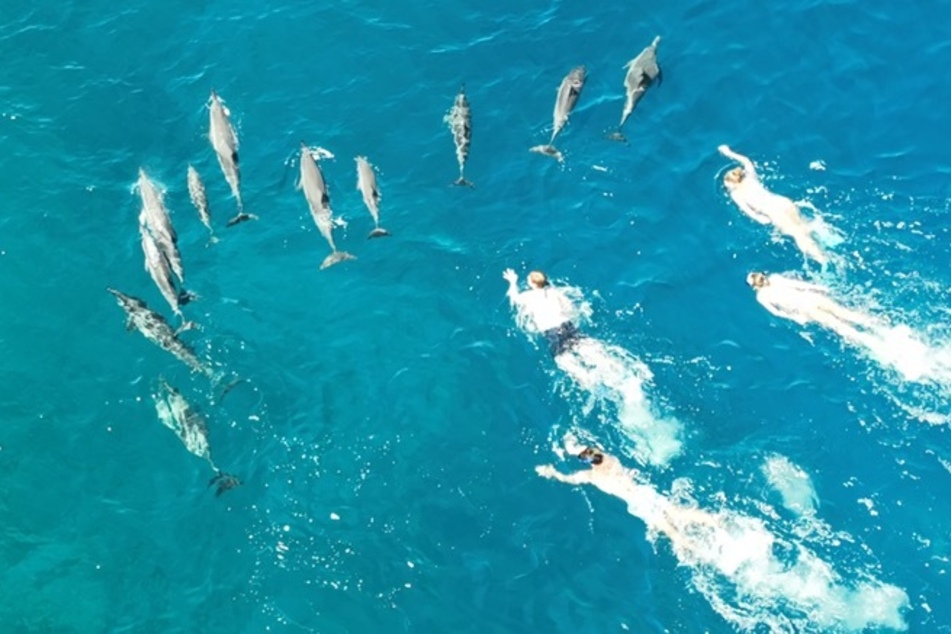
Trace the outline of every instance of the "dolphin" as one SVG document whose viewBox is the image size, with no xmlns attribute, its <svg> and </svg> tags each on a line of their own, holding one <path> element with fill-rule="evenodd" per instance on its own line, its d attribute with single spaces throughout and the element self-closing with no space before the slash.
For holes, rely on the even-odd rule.
<svg viewBox="0 0 951 634">
<path fill-rule="evenodd" d="M 629 116 L 634 110 L 640 99 L 655 80 L 660 84 L 663 78 L 661 70 L 657 63 L 656 53 L 658 44 L 661 40 L 660 36 L 656 36 L 650 45 L 642 50 L 637 56 L 626 64 L 627 72 L 624 82 L 626 93 L 626 100 L 617 132 L 608 135 L 608 139 L 626 141 L 621 129 Z"/>
<path fill-rule="evenodd" d="M 444 122 L 448 124 L 453 136 L 459 168 L 459 178 L 452 184 L 464 186 L 474 187 L 473 183 L 464 178 L 464 166 L 468 156 L 471 139 L 471 115 L 469 103 L 463 85 L 455 98 L 453 106 L 444 117 Z"/>
<path fill-rule="evenodd" d="M 218 241 L 218 238 L 214 236 L 214 232 L 212 228 L 208 202 L 205 187 L 198 172 L 192 165 L 188 165 L 187 172 L 187 185 L 191 201 L 198 211 L 200 220 L 209 231 L 210 235 L 209 243 L 214 243 Z"/>
<path fill-rule="evenodd" d="M 194 371 L 202 373 L 214 380 L 218 380 L 210 368 L 200 361 L 194 351 L 178 337 L 180 331 L 188 328 L 192 325 L 187 323 L 178 331 L 173 330 L 167 321 L 159 314 L 151 310 L 141 299 L 127 295 L 113 288 L 105 289 L 115 296 L 119 305 L 127 314 L 127 329 L 135 328 L 147 338 L 164 350 L 170 353 Z"/>
<path fill-rule="evenodd" d="M 240 484 L 239 480 L 234 476 L 223 472 L 212 459 L 206 421 L 186 400 L 181 393 L 164 380 L 160 379 L 157 391 L 152 395 L 160 421 L 177 435 L 189 452 L 207 461 L 215 472 L 215 476 L 209 481 L 209 486 L 216 485 L 216 497 Z"/>
<path fill-rule="evenodd" d="M 243 212 L 243 205 L 240 192 L 240 178 L 238 152 L 238 140 L 229 120 L 229 113 L 222 103 L 216 92 L 212 89 L 210 97 L 210 121 L 209 138 L 225 178 L 231 188 L 233 194 L 237 201 L 237 215 L 228 221 L 227 226 L 231 226 L 256 217 Z"/>
<path fill-rule="evenodd" d="M 579 98 L 586 80 L 586 69 L 582 64 L 571 70 L 563 79 L 557 92 L 553 115 L 553 131 L 548 145 L 533 146 L 530 151 L 554 157 L 560 162 L 564 161 L 562 153 L 555 148 L 553 144 L 555 138 L 567 122 L 570 114 Z"/>
<path fill-rule="evenodd" d="M 140 222 L 145 224 L 168 261 L 177 278 L 183 283 L 184 275 L 181 257 L 177 244 L 177 234 L 173 227 L 167 210 L 164 204 L 163 195 L 141 167 L 140 169 L 137 186 L 143 206 L 140 215 Z"/>
<path fill-rule="evenodd" d="M 183 318 L 180 306 L 187 303 L 195 296 L 185 291 L 180 292 L 176 290 L 170 263 L 168 259 L 159 247 L 146 224 L 145 212 L 141 212 L 139 219 L 139 229 L 141 240 L 141 244 L 145 258 L 145 268 L 176 315 Z"/>
<path fill-rule="evenodd" d="M 381 197 L 377 184 L 374 170 L 372 165 L 368 163 L 366 157 L 360 156 L 355 158 L 357 166 L 357 189 L 361 192 L 363 200 L 373 219 L 375 224 L 375 229 L 369 233 L 368 238 L 380 237 L 391 235 L 388 231 L 380 227 L 379 220 L 379 204 Z"/>
<path fill-rule="evenodd" d="M 332 253 L 326 257 L 320 265 L 321 270 L 345 260 L 356 259 L 354 255 L 338 250 L 333 239 L 333 220 L 327 188 L 321 171 L 309 148 L 302 141 L 301 146 L 300 169 L 300 177 L 297 187 L 302 190 L 313 218 L 320 232 L 332 249 Z"/>
</svg>

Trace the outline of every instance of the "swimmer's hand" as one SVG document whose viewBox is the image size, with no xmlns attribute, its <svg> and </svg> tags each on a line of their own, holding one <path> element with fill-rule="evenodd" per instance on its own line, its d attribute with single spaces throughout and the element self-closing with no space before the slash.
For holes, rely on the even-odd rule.
<svg viewBox="0 0 951 634">
<path fill-rule="evenodd" d="M 576 436 L 570 432 L 565 434 L 563 440 L 563 444 L 567 453 L 573 456 L 577 456 L 585 447 L 580 444 Z"/>
<path fill-rule="evenodd" d="M 515 271 L 511 268 L 507 268 L 502 275 L 503 279 L 509 282 L 510 285 L 516 285 L 518 281 L 518 276 Z"/>
<path fill-rule="evenodd" d="M 719 152 L 725 156 L 732 158 L 734 154 L 727 144 L 722 144 L 717 147 Z"/>
<path fill-rule="evenodd" d="M 535 471 L 539 476 L 550 479 L 557 479 L 559 475 L 558 471 L 552 465 L 548 464 L 549 465 L 540 465 L 535 467 Z"/>
</svg>

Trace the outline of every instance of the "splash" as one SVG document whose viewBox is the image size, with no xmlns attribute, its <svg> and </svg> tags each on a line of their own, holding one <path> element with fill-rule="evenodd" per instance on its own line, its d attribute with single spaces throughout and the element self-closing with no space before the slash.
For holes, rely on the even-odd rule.
<svg viewBox="0 0 951 634">
<path fill-rule="evenodd" d="M 588 411 L 599 407 L 606 423 L 611 424 L 631 442 L 630 454 L 641 463 L 662 466 L 666 465 L 681 452 L 681 424 L 675 418 L 658 414 L 648 399 L 647 391 L 653 375 L 647 365 L 628 351 L 618 346 L 605 343 L 590 336 L 582 336 L 569 350 L 555 357 L 556 366 L 563 372 L 569 383 L 566 395 L 579 392 L 588 400 Z M 571 301 L 573 312 L 570 319 L 583 326 L 590 323 L 592 309 L 579 289 L 572 287 L 560 287 Z M 531 316 L 518 309 L 515 321 L 523 331 L 531 331 Z"/>
<path fill-rule="evenodd" d="M 648 366 L 625 349 L 590 338 L 585 338 L 577 343 L 570 351 L 556 357 L 556 364 L 578 389 L 594 400 L 607 414 L 606 418 L 614 420 L 619 431 L 633 443 L 632 454 L 641 464 L 666 465 L 682 451 L 681 424 L 675 418 L 656 414 L 645 391 L 653 377 Z"/>
<path fill-rule="evenodd" d="M 944 338 L 932 338 L 904 323 L 899 323 L 904 317 L 895 311 L 887 312 L 876 308 L 871 296 L 855 296 L 848 298 L 850 307 L 837 301 L 829 288 L 784 276 L 770 275 L 770 285 L 758 293 L 757 298 L 771 313 L 803 325 L 815 323 L 832 333 L 881 368 L 897 375 L 900 391 L 911 391 L 917 394 L 916 403 L 902 406 L 908 411 L 931 408 L 937 396 L 945 400 L 951 396 L 951 342 Z M 933 397 L 929 398 L 926 392 L 933 392 Z"/>
<path fill-rule="evenodd" d="M 868 338 L 867 347 L 869 353 L 879 363 L 893 368 L 907 381 L 921 383 L 933 383 L 951 389 L 951 348 L 946 344 L 933 344 L 927 341 L 924 335 L 915 331 L 910 327 L 904 324 L 882 328 L 875 332 Z"/>
<path fill-rule="evenodd" d="M 682 492 L 693 487 L 688 480 L 681 478 L 678 484 L 681 493 L 672 499 L 645 482 L 639 473 L 623 468 L 614 458 L 606 457 L 603 467 L 566 476 L 554 475 L 550 467 L 539 467 L 539 474 L 575 484 L 591 484 L 626 503 L 628 512 L 645 523 L 651 543 L 667 543 L 680 565 L 689 569 L 692 584 L 722 617 L 739 629 L 754 631 L 763 628 L 773 632 L 861 631 L 869 628 L 906 629 L 902 611 L 908 608 L 909 600 L 904 590 L 876 579 L 867 571 L 856 571 L 854 581 L 846 581 L 833 567 L 800 541 L 782 539 L 773 533 L 763 520 L 726 509 L 708 510 L 701 508 Z"/>
<path fill-rule="evenodd" d="M 815 515 L 818 504 L 818 498 L 810 477 L 807 473 L 784 456 L 776 454 L 767 458 L 762 468 L 763 473 L 766 477 L 771 487 L 780 494 L 783 506 L 788 510 L 799 515 Z"/>
</svg>

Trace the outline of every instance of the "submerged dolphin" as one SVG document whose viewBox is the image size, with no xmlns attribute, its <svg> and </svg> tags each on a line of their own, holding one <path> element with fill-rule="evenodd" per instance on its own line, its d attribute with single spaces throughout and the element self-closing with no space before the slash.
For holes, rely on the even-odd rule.
<svg viewBox="0 0 951 634">
<path fill-rule="evenodd" d="M 449 112 L 445 115 L 444 120 L 448 125 L 453 137 L 459 169 L 459 178 L 452 184 L 473 187 L 473 183 L 464 178 L 464 168 L 467 158 L 471 141 L 471 112 L 465 91 L 464 84 L 460 89 Z"/>
<path fill-rule="evenodd" d="M 637 56 L 624 66 L 628 69 L 624 82 L 626 93 L 626 100 L 617 132 L 607 135 L 609 139 L 622 141 L 626 140 L 622 133 L 621 129 L 643 95 L 656 79 L 659 85 L 662 81 L 661 70 L 657 63 L 656 51 L 661 38 L 657 36 L 648 47 L 644 48 Z"/>
<path fill-rule="evenodd" d="M 240 175 L 238 162 L 238 140 L 229 120 L 229 113 L 223 105 L 219 97 L 213 89 L 210 96 L 209 115 L 210 119 L 209 138 L 218 159 L 219 164 L 237 202 L 237 215 L 226 223 L 229 227 L 255 217 L 243 212 L 243 205 L 240 192 Z"/>
<path fill-rule="evenodd" d="M 324 269 L 345 260 L 356 259 L 354 255 L 338 250 L 333 239 L 333 220 L 327 188 L 321 171 L 309 148 L 302 142 L 300 161 L 300 177 L 297 187 L 302 190 L 313 218 L 321 234 L 325 239 L 332 250 L 331 254 L 326 257 L 320 265 L 320 269 Z"/>
<path fill-rule="evenodd" d="M 201 362 L 191 347 L 179 339 L 178 334 L 161 315 L 148 308 L 144 301 L 111 288 L 106 289 L 116 297 L 118 303 L 127 314 L 127 329 L 135 328 L 147 338 L 164 350 L 170 353 L 194 371 L 203 373 L 214 380 L 218 379 L 209 367 Z M 191 325 L 185 324 L 186 329 Z"/>
<path fill-rule="evenodd" d="M 181 283 L 185 282 L 180 252 L 177 246 L 177 234 L 173 227 L 167 210 L 164 204 L 163 195 L 141 167 L 136 187 L 139 192 L 142 203 L 142 211 L 140 215 L 140 222 L 146 225 L 161 251 L 168 260 L 172 270 Z"/>
<path fill-rule="evenodd" d="M 567 122 L 570 114 L 579 98 L 586 80 L 586 68 L 581 65 L 572 69 L 563 79 L 557 92 L 553 115 L 553 131 L 548 145 L 540 145 L 532 147 L 530 151 L 554 157 L 560 162 L 563 161 L 563 154 L 552 145 L 556 137 Z"/>
<path fill-rule="evenodd" d="M 198 172 L 192 165 L 188 165 L 187 172 L 187 185 L 191 201 L 198 211 L 200 219 L 204 226 L 209 230 L 210 236 L 209 242 L 212 243 L 219 241 L 214 235 L 214 231 L 212 227 L 206 191 L 204 185 Z"/>
<path fill-rule="evenodd" d="M 183 318 L 180 306 L 194 298 L 192 294 L 185 291 L 180 292 L 176 289 L 169 260 L 159 247 L 155 239 L 149 230 L 146 223 L 144 210 L 140 215 L 139 229 L 142 247 L 145 258 L 145 269 L 148 273 L 176 315 Z"/>
<path fill-rule="evenodd" d="M 202 416 L 190 406 L 182 394 L 163 379 L 160 379 L 157 392 L 152 395 L 160 421 L 177 435 L 189 452 L 205 460 L 210 464 L 216 475 L 209 482 L 209 486 L 216 485 L 216 497 L 240 484 L 239 480 L 234 476 L 226 473 L 216 466 L 212 458 L 208 436 L 207 424 Z"/>
<path fill-rule="evenodd" d="M 374 170 L 372 165 L 368 163 L 366 157 L 359 156 L 355 158 L 357 166 L 357 189 L 361 192 L 363 200 L 375 223 L 375 227 L 368 236 L 368 238 L 387 236 L 391 235 L 388 231 L 380 227 L 379 220 L 379 204 L 381 197 L 377 184 Z"/>
</svg>

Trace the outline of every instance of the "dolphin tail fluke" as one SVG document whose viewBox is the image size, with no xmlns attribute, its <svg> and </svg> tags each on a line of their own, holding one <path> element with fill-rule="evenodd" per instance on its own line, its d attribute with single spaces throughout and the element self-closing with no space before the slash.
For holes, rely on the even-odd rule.
<svg viewBox="0 0 951 634">
<path fill-rule="evenodd" d="M 216 469 L 216 474 L 208 483 L 209 486 L 215 486 L 215 496 L 218 497 L 228 490 L 235 488 L 241 484 L 240 480 L 235 476 Z"/>
<path fill-rule="evenodd" d="M 622 134 L 620 130 L 618 130 L 613 132 L 606 135 L 606 139 L 617 141 L 624 143 L 628 143 L 626 137 Z"/>
<path fill-rule="evenodd" d="M 235 374 L 232 379 L 224 383 L 225 375 L 224 371 L 220 371 L 211 375 L 211 381 L 213 384 L 212 390 L 217 389 L 217 393 L 212 396 L 214 404 L 220 404 L 226 396 L 235 388 L 247 380 Z"/>
<path fill-rule="evenodd" d="M 378 227 L 369 233 L 368 238 L 369 239 L 380 237 L 384 237 L 392 235 L 388 231 L 380 227 Z"/>
<path fill-rule="evenodd" d="M 460 177 L 453 182 L 453 185 L 460 186 L 464 186 L 474 188 L 474 183 L 464 178 L 461 174 Z"/>
<path fill-rule="evenodd" d="M 564 160 L 563 154 L 554 146 L 550 144 L 545 145 L 540 145 L 530 148 L 530 151 L 552 157 L 561 162 L 565 161 Z"/>
<path fill-rule="evenodd" d="M 207 243 L 206 244 L 206 248 L 209 247 L 214 244 L 218 243 L 220 240 L 218 237 L 213 234 L 211 234 Z"/>
<path fill-rule="evenodd" d="M 323 260 L 320 266 L 321 271 L 343 261 L 356 259 L 356 256 L 342 251 L 334 251 Z"/>
<path fill-rule="evenodd" d="M 246 221 L 252 220 L 256 220 L 259 218 L 255 215 L 251 214 L 241 211 L 239 211 L 236 216 L 235 216 L 227 222 L 226 226 L 231 227 Z"/>
<path fill-rule="evenodd" d="M 197 322 L 186 320 L 184 320 L 180 327 L 173 333 L 177 337 L 183 333 L 190 330 L 200 330 L 203 328 Z"/>
</svg>

